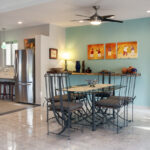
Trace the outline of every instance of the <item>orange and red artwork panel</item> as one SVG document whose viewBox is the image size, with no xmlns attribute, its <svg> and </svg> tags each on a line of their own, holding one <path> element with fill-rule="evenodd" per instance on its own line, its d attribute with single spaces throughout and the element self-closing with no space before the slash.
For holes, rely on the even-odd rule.
<svg viewBox="0 0 150 150">
<path fill-rule="evenodd" d="M 119 42 L 117 45 L 118 49 L 117 47 L 117 57 L 120 58 L 137 58 L 138 56 L 137 45 L 137 41 L 132 41 L 134 42 Z"/>
<path fill-rule="evenodd" d="M 116 43 L 106 43 L 105 47 L 106 53 L 106 59 L 116 59 Z"/>
<path fill-rule="evenodd" d="M 104 59 L 104 44 L 95 44 L 91 45 L 88 45 L 88 59 L 91 60 Z"/>
</svg>

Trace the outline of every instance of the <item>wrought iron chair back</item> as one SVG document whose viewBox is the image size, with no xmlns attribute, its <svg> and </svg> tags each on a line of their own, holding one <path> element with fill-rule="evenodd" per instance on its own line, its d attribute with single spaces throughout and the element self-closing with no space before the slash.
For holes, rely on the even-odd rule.
<svg viewBox="0 0 150 150">
<path fill-rule="evenodd" d="M 136 74 L 131 74 L 133 75 L 129 75 L 128 80 L 129 80 L 128 84 L 127 93 L 128 97 L 130 97 L 134 99 L 135 97 L 135 92 L 136 78 Z"/>
<path fill-rule="evenodd" d="M 121 75 L 120 87 L 124 87 L 122 88 L 120 88 L 119 91 L 119 95 L 118 96 L 126 97 L 135 98 L 135 94 L 134 96 L 135 92 L 135 87 L 136 79 L 136 75 L 126 74 L 128 75 Z"/>
<path fill-rule="evenodd" d="M 115 84 L 115 73 L 113 72 L 106 72 L 102 71 L 102 72 L 98 74 L 98 83 L 107 84 L 111 84 L 111 83 Z M 112 80 L 113 80 L 113 81 L 112 82 Z"/>
<path fill-rule="evenodd" d="M 113 72 L 106 72 L 102 71 L 102 72 L 98 74 L 98 83 L 105 84 L 115 84 L 115 73 Z M 102 89 L 98 94 L 97 92 L 96 97 L 100 98 L 107 97 L 105 98 L 110 97 L 110 95 L 115 95 L 115 90 L 112 90 L 110 93 L 110 88 L 106 89 Z"/>
<path fill-rule="evenodd" d="M 119 89 L 119 95 L 117 96 L 122 97 L 127 97 L 127 88 L 129 83 L 128 78 L 128 76 L 126 75 L 121 75 L 120 86 L 121 87 L 123 87 Z"/>
<path fill-rule="evenodd" d="M 59 74 L 47 74 L 45 75 L 46 91 L 46 99 L 48 103 L 47 107 L 49 108 L 51 106 L 50 110 L 51 108 L 52 112 L 53 110 L 54 116 L 59 124 L 62 125 L 63 125 L 64 121 L 66 120 L 64 108 L 63 103 L 63 95 L 68 95 L 68 91 L 67 91 L 69 83 L 68 78 L 68 74 L 63 73 L 63 74 L 61 73 Z M 66 90 L 62 90 L 65 88 Z M 57 100 L 56 102 L 56 98 L 57 96 Z M 59 105 L 56 104 L 60 103 L 59 104 Z M 57 109 L 56 107 L 57 105 Z M 59 107 L 61 108 L 58 108 Z"/>
<path fill-rule="evenodd" d="M 61 86 L 62 88 L 66 88 L 70 87 L 70 83 L 69 74 L 65 73 L 49 74 L 49 73 L 45 75 L 46 92 L 46 99 L 50 99 L 52 97 L 51 94 L 53 92 L 54 96 L 59 96 L 60 94 L 58 88 L 59 90 L 59 82 L 58 78 L 61 78 Z M 52 80 L 53 81 L 51 81 L 53 85 L 53 89 L 52 89 L 51 88 L 49 85 L 49 80 L 51 76 Z M 67 91 L 62 91 L 62 95 L 67 94 Z M 52 90 L 54 91 L 50 91 Z"/>
</svg>

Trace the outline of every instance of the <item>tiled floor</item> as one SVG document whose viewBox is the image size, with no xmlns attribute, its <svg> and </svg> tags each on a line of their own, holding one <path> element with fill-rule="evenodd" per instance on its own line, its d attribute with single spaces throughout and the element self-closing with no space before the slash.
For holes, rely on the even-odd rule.
<svg viewBox="0 0 150 150">
<path fill-rule="evenodd" d="M 118 135 L 113 131 L 108 128 L 99 127 L 94 133 L 89 129 L 85 128 L 83 134 L 79 131 L 73 132 L 71 134 L 71 139 L 70 141 L 63 137 L 59 137 L 51 134 L 47 136 L 47 132 L 46 113 L 45 108 L 39 107 L 24 110 L 6 115 L 0 116 L 0 150 L 150 150 L 150 112 L 148 109 L 147 111 L 139 109 L 140 110 L 135 110 L 135 121 L 129 125 L 129 127 L 123 129 Z M 52 131 L 57 125 L 53 120 L 52 122 Z"/>
<path fill-rule="evenodd" d="M 22 110 L 27 108 L 31 108 L 34 106 L 32 105 L 23 104 L 19 103 L 16 103 L 9 100 L 0 100 L 0 115 L 8 114 L 9 113 Z"/>
</svg>

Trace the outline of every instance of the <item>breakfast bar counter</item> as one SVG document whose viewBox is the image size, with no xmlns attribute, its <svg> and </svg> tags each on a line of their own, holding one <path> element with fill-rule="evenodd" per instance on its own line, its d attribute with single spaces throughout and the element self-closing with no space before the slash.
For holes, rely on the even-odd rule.
<svg viewBox="0 0 150 150">
<path fill-rule="evenodd" d="M 83 73 L 73 72 L 70 74 L 75 75 L 102 75 L 102 73 Z M 121 73 L 112 73 L 112 76 L 121 76 L 123 74 Z M 135 74 L 138 76 L 141 76 L 141 74 L 139 73 Z"/>
</svg>

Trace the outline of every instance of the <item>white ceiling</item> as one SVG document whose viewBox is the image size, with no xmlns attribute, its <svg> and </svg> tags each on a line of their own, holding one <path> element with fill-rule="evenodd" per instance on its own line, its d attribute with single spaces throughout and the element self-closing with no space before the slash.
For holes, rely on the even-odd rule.
<svg viewBox="0 0 150 150">
<path fill-rule="evenodd" d="M 15 28 L 24 27 L 42 24 L 46 24 L 50 23 L 58 25 L 65 27 L 74 26 L 84 25 L 89 23 L 85 23 L 71 22 L 71 20 L 78 19 L 82 19 L 82 17 L 77 17 L 76 14 L 88 15 L 89 16 L 93 14 L 94 12 L 92 8 L 93 5 L 100 5 L 101 9 L 99 10 L 99 14 L 102 15 L 108 15 L 112 14 L 116 16 L 115 17 L 114 19 L 125 20 L 137 18 L 150 17 L 150 14 L 146 13 L 146 10 L 150 10 L 150 0 L 0 0 L 0 28 L 12 29 Z M 23 21 L 23 25 L 18 25 L 17 22 L 19 21 Z"/>
</svg>

